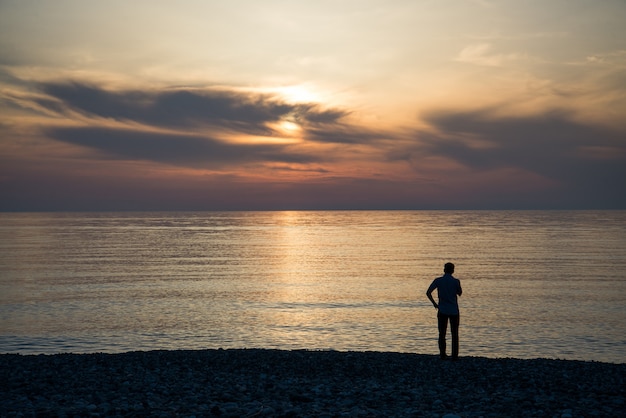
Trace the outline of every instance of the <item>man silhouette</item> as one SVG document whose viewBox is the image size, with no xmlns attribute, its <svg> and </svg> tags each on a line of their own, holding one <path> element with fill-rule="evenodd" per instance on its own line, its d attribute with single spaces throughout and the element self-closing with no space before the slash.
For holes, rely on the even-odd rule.
<svg viewBox="0 0 626 418">
<path fill-rule="evenodd" d="M 450 322 L 451 333 L 452 337 L 452 360 L 457 360 L 459 351 L 459 327 L 460 317 L 457 296 L 461 296 L 462 290 L 460 281 L 452 276 L 455 267 L 453 263 L 446 263 L 444 266 L 444 275 L 435 279 L 429 287 L 426 293 L 427 296 L 437 310 L 439 337 L 438 343 L 440 352 L 440 358 L 446 360 L 446 337 L 448 321 Z M 435 302 L 432 296 L 432 292 L 437 288 L 439 303 Z"/>
</svg>

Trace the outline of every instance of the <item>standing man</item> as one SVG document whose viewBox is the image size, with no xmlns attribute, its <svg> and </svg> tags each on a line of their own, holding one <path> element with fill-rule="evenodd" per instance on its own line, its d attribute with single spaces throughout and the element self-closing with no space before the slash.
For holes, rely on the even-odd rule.
<svg viewBox="0 0 626 418">
<path fill-rule="evenodd" d="M 461 296 L 462 292 L 460 281 L 452 276 L 454 272 L 454 264 L 447 262 L 444 266 L 444 276 L 435 279 L 429 287 L 426 293 L 427 296 L 437 310 L 439 337 L 438 341 L 441 359 L 446 359 L 446 337 L 448 322 L 449 320 L 450 324 L 452 337 L 452 360 L 457 360 L 459 351 L 459 323 L 460 317 L 457 296 Z M 439 303 L 435 302 L 432 296 L 432 292 L 437 288 Z"/>
</svg>

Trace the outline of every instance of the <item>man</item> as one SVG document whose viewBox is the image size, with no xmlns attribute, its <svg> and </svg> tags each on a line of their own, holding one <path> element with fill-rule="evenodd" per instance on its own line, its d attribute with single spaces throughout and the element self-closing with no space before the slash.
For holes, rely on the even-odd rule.
<svg viewBox="0 0 626 418">
<path fill-rule="evenodd" d="M 457 360 L 459 351 L 459 323 L 460 319 L 457 295 L 461 296 L 462 290 L 460 281 L 452 276 L 454 272 L 454 264 L 447 262 L 444 266 L 444 275 L 434 280 L 426 292 L 427 296 L 437 310 L 439 337 L 438 341 L 441 359 L 445 360 L 447 358 L 446 351 L 446 337 L 448 322 L 449 320 L 452 336 L 452 360 Z M 432 292 L 437 288 L 439 303 L 435 302 L 432 296 Z"/>
</svg>

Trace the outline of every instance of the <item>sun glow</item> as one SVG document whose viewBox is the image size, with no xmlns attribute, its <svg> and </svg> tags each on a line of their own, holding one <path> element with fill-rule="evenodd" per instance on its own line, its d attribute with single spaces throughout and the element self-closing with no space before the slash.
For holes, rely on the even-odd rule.
<svg viewBox="0 0 626 418">
<path fill-rule="evenodd" d="M 300 131 L 301 130 L 301 126 L 296 123 L 289 121 L 281 121 L 279 125 L 281 130 L 289 134 L 293 134 Z"/>
<path fill-rule="evenodd" d="M 285 99 L 291 102 L 300 103 L 311 103 L 320 102 L 321 98 L 320 98 L 319 94 L 315 93 L 312 89 L 304 85 L 296 85 L 292 86 L 288 86 L 276 88 L 275 91 L 282 95 Z"/>
</svg>

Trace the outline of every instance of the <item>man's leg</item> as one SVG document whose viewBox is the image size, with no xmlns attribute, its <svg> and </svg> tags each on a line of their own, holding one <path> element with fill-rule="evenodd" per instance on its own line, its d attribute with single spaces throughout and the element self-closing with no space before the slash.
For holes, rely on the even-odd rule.
<svg viewBox="0 0 626 418">
<path fill-rule="evenodd" d="M 440 357 L 445 360 L 446 356 L 446 335 L 447 331 L 448 315 L 443 314 L 438 311 L 438 322 L 439 338 L 438 342 L 440 353 Z"/>
<path fill-rule="evenodd" d="M 450 323 L 452 338 L 452 359 L 454 360 L 458 359 L 459 351 L 459 333 L 460 315 L 450 315 Z"/>
</svg>

